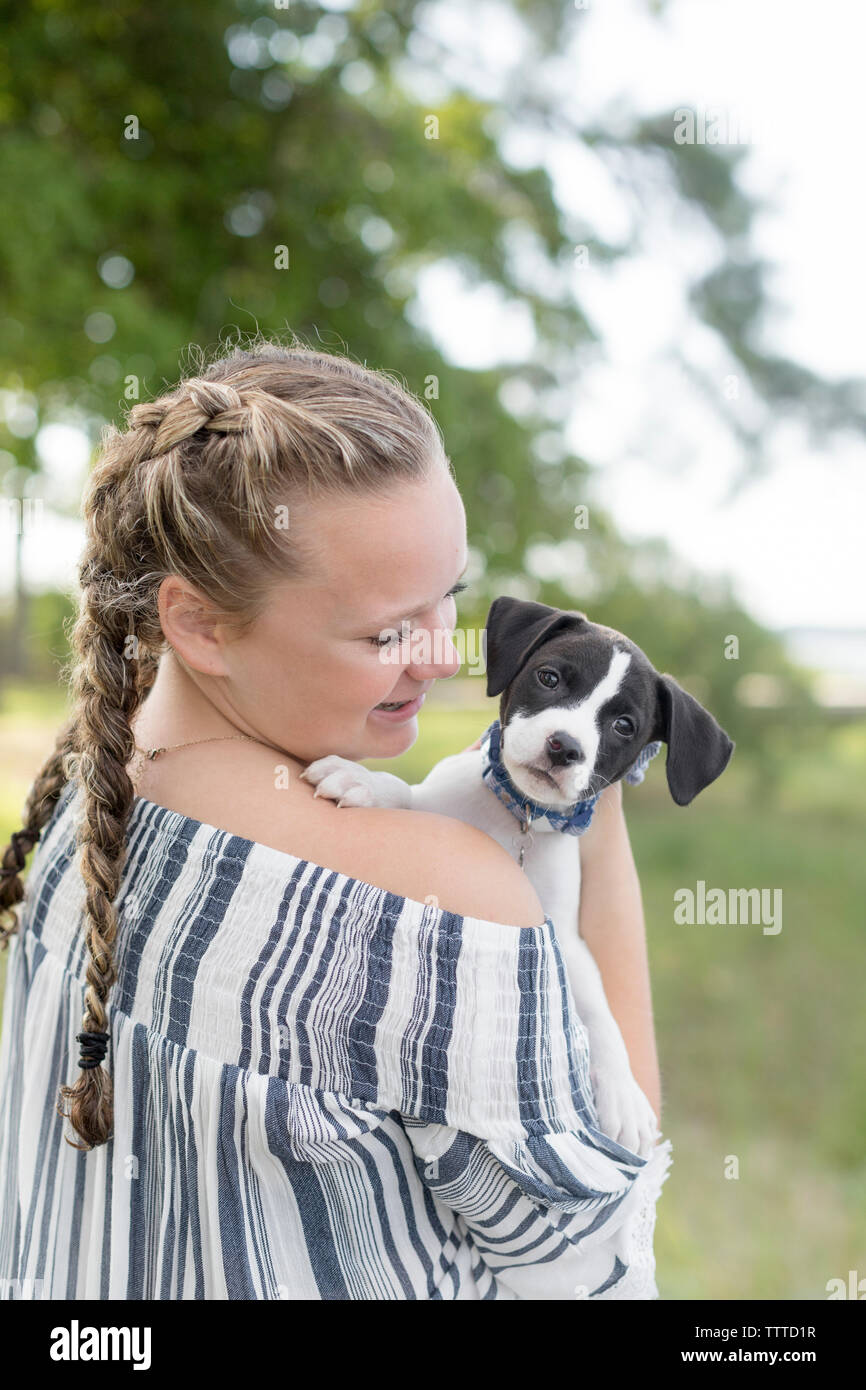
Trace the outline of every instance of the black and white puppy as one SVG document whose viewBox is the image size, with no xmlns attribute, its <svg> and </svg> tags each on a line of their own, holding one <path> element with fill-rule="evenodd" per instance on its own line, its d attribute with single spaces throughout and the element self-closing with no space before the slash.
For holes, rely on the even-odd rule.
<svg viewBox="0 0 866 1390">
<path fill-rule="evenodd" d="M 379 806 L 440 812 L 475 825 L 500 843 L 525 869 L 554 928 L 579 1016 L 588 1033 L 591 1077 L 602 1131 L 631 1151 L 648 1156 L 658 1133 L 653 1109 L 633 1077 L 622 1035 L 608 1007 L 598 966 L 579 933 L 580 863 L 577 838 L 588 826 L 600 792 L 621 778 L 640 780 L 646 760 L 667 743 L 666 776 L 673 801 L 685 807 L 724 771 L 735 745 L 713 717 L 669 675 L 659 675 L 641 649 L 622 633 L 589 621 L 584 614 L 505 596 L 492 602 L 486 625 L 487 695 L 501 695 L 499 717 L 484 734 L 481 748 L 446 757 L 417 786 L 334 755 L 313 761 L 302 775 L 322 794 L 346 806 Z"/>
</svg>

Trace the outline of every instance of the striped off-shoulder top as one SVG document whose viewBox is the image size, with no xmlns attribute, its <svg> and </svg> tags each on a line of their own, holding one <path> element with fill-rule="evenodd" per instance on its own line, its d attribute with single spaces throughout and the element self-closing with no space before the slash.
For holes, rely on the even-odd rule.
<svg viewBox="0 0 866 1390">
<path fill-rule="evenodd" d="M 109 1143 L 84 1153 L 64 1141 L 75 1134 L 56 1110 L 59 1087 L 76 1079 L 85 982 L 84 891 L 74 844 L 79 797 L 70 783 L 60 797 L 30 864 L 19 934 L 10 943 L 0 1051 L 0 1298 L 394 1300 L 656 1298 L 653 1234 L 657 1199 L 671 1159 L 667 1140 L 645 1161 L 600 1133 L 589 1079 L 587 1034 L 578 1017 L 550 919 L 533 928 L 510 927 L 406 898 L 136 797 L 129 820 L 116 951 L 118 978 L 110 993 L 108 1066 L 114 1082 L 114 1130 Z"/>
</svg>

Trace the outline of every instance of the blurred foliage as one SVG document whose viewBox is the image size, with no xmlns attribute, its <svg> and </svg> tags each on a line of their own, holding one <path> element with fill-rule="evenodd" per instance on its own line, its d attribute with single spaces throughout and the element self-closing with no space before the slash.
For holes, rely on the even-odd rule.
<svg viewBox="0 0 866 1390">
<path fill-rule="evenodd" d="M 28 620 L 24 635 L 24 641 L 28 671 L 32 679 L 46 682 L 58 680 L 62 664 L 67 660 L 70 650 L 67 633 L 76 611 L 74 600 L 70 595 L 54 590 L 48 590 L 28 596 L 27 611 Z M 13 670 L 10 654 L 13 644 L 14 615 L 9 611 L 0 614 L 0 672 Z"/>
<path fill-rule="evenodd" d="M 195 344 L 210 347 L 256 327 L 269 334 L 285 328 L 398 374 L 431 405 L 442 427 L 467 509 L 470 542 L 484 565 L 463 621 L 481 624 L 492 596 L 508 591 L 585 611 L 634 636 L 659 669 L 702 682 L 707 702 L 744 751 L 760 754 L 769 779 L 775 741 L 733 694 L 743 670 L 785 674 L 797 719 L 809 697 L 776 643 L 727 598 L 702 593 L 694 576 L 676 579 L 667 545 L 628 546 L 605 509 L 594 506 L 589 530 L 574 531 L 574 507 L 593 496 L 590 462 L 570 452 L 561 434 L 585 365 L 601 352 L 574 285 L 574 247 L 587 243 L 601 266 L 637 252 L 642 210 L 650 199 L 707 222 L 721 251 L 717 267 L 693 287 L 693 311 L 746 367 L 768 405 L 807 403 L 813 419 L 829 426 L 856 406 L 794 365 L 760 353 L 755 336 L 767 306 L 764 278 L 748 247 L 754 205 L 737 182 L 738 148 L 675 144 L 670 112 L 648 120 L 620 108 L 606 129 L 572 119 L 560 84 L 538 80 L 543 59 L 559 55 L 583 16 L 564 0 L 512 0 L 511 10 L 526 26 L 526 52 L 501 99 L 482 100 L 452 81 L 441 100 L 425 98 L 423 74 L 452 72 L 443 29 L 430 23 L 428 7 L 408 0 L 386 10 L 365 0 L 341 14 L 295 0 L 286 12 L 257 0 L 103 5 L 90 0 L 41 0 L 30 6 L 0 5 L 6 42 L 0 54 L 0 178 L 9 215 L 0 224 L 0 385 L 34 408 L 31 423 L 9 415 L 0 428 L 0 460 L 39 470 L 32 431 L 52 419 L 75 419 L 96 440 L 101 423 L 172 383 L 195 359 Z M 490 285 L 531 314 L 538 344 L 528 361 L 475 371 L 454 367 L 415 320 L 412 301 L 421 269 L 451 258 L 472 283 Z M 500 152 L 500 137 L 511 126 L 565 134 L 609 166 L 636 228 L 632 241 L 614 246 L 596 233 L 589 206 L 581 219 L 562 211 L 544 168 L 515 168 Z M 20 582 L 16 620 L 27 631 L 7 634 L 8 671 L 23 649 L 33 676 L 51 673 L 58 636 L 49 598 L 25 617 Z M 534 578 L 526 559 L 538 545 L 562 549 L 571 581 Z M 739 662 L 723 660 L 723 638 L 731 631 L 742 638 Z M 537 271 L 530 275 L 514 244 L 531 247 Z M 757 451 L 760 432 L 740 430 L 743 447 Z M 289 269 L 274 268 L 278 246 L 289 248 Z M 791 731 L 781 718 L 772 726 L 782 747 Z M 736 434 L 739 426 L 729 412 L 719 427 Z M 426 139 L 434 117 L 439 138 Z"/>
</svg>

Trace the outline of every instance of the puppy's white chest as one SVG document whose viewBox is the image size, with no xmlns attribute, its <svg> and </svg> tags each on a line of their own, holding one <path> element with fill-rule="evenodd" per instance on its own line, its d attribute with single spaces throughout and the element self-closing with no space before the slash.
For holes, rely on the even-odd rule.
<svg viewBox="0 0 866 1390">
<path fill-rule="evenodd" d="M 473 825 L 489 834 L 519 863 L 523 849 L 523 868 L 533 885 L 545 912 L 556 926 L 576 929 L 580 895 L 580 862 L 578 837 L 553 829 L 547 821 L 535 822 L 525 835 L 518 820 L 481 779 L 481 750 L 472 750 L 445 759 L 434 767 L 423 782 L 412 787 L 412 808 L 448 815 Z"/>
</svg>

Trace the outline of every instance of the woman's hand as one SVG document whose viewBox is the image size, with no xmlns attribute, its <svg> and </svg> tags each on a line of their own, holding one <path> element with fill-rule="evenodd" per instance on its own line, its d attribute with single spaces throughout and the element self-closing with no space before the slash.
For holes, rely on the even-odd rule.
<svg viewBox="0 0 866 1390">
<path fill-rule="evenodd" d="M 480 748 L 481 744 L 481 736 L 479 736 L 474 743 L 470 744 L 468 747 L 460 751 L 465 752 L 471 751 L 475 749 Z"/>
</svg>

